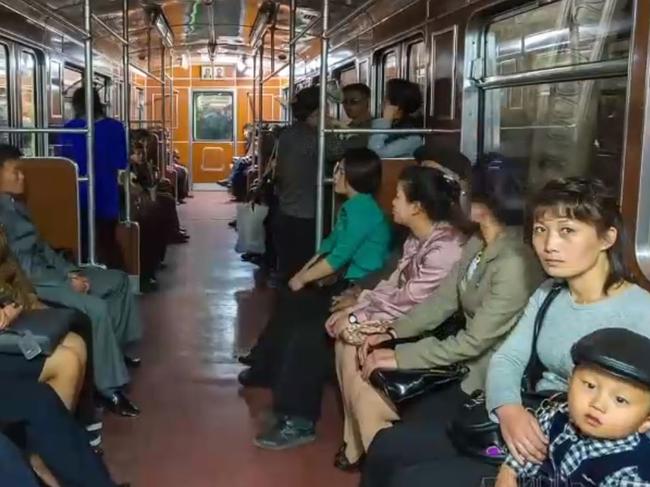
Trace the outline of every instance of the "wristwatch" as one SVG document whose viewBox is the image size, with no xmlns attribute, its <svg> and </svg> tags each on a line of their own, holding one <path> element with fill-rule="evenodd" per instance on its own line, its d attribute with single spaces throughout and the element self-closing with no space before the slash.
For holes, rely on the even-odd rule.
<svg viewBox="0 0 650 487">
<path fill-rule="evenodd" d="M 359 321 L 357 317 L 354 313 L 350 313 L 348 316 L 348 320 L 350 324 L 355 325 L 359 323 Z"/>
</svg>

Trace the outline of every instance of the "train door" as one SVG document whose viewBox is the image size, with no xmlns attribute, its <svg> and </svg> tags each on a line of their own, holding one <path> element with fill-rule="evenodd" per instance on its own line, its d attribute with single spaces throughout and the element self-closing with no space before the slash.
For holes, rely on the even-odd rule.
<svg viewBox="0 0 650 487">
<path fill-rule="evenodd" d="M 0 126 L 9 126 L 11 118 L 9 90 L 10 88 L 9 80 L 10 76 L 9 51 L 8 47 L 5 43 L 0 43 Z M 10 140 L 9 134 L 5 133 L 0 133 L 0 142 L 9 144 Z"/>
<path fill-rule="evenodd" d="M 192 91 L 191 120 L 191 146 L 193 166 L 193 178 L 195 182 L 213 183 L 226 177 L 230 169 L 230 164 L 235 151 L 236 138 L 234 128 L 236 123 L 234 109 L 236 105 L 235 94 L 233 90 L 214 90 L 198 89 Z"/>
</svg>

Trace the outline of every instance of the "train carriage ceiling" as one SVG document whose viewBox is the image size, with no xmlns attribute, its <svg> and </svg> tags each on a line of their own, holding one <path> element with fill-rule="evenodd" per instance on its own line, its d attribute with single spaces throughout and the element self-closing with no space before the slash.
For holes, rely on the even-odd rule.
<svg viewBox="0 0 650 487">
<path fill-rule="evenodd" d="M 153 23 L 157 15 L 163 15 L 171 31 L 176 63 L 183 56 L 190 57 L 193 63 L 209 63 L 209 40 L 215 40 L 217 46 L 216 61 L 237 62 L 250 57 L 253 51 L 251 44 L 261 42 L 256 27 L 269 19 L 274 26 L 274 47 L 272 51 L 270 34 L 264 37 L 265 57 L 270 66 L 271 52 L 275 54 L 274 63 L 276 67 L 282 66 L 287 57 L 289 34 L 289 0 L 130 0 L 129 19 L 130 48 L 133 62 L 143 68 L 155 73 L 160 71 L 160 52 L 163 40 Z M 59 33 L 63 49 L 79 52 L 80 34 L 56 19 L 58 15 L 79 27 L 83 26 L 83 0 L 0 0 L 0 4 L 9 11 L 27 15 L 41 25 L 45 25 Z M 414 2 L 414 0 L 377 0 L 374 4 L 341 28 L 332 39 L 334 45 L 344 46 L 349 39 L 357 39 L 360 34 L 372 35 L 372 27 L 394 12 Z M 323 28 L 319 19 L 322 0 L 297 0 L 297 31 L 301 32 L 310 26 L 309 32 L 297 45 L 298 59 L 305 65 L 318 54 L 318 35 Z M 122 0 L 91 0 L 92 11 L 115 31 L 122 33 Z M 93 26 L 96 48 L 108 57 L 119 58 L 120 46 L 105 29 L 95 22 Z M 335 24 L 363 4 L 366 0 L 330 0 L 331 24 Z M 43 9 L 43 4 L 56 13 L 53 17 Z"/>
</svg>

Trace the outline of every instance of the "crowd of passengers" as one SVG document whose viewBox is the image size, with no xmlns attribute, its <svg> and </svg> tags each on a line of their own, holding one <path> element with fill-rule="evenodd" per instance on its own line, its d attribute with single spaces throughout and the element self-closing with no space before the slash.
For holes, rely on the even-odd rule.
<svg viewBox="0 0 650 487">
<path fill-rule="evenodd" d="M 124 264 L 116 234 L 118 222 L 124 211 L 121 194 L 130 183 L 132 219 L 140 224 L 141 242 L 142 288 L 149 290 L 156 288 L 155 272 L 163 266 L 167 244 L 186 242 L 189 237 L 180 226 L 176 206 L 189 196 L 187 172 L 178 162 L 178 154 L 161 175 L 157 144 L 153 132 L 141 130 L 131 132 L 131 154 L 127 151 L 124 125 L 106 116 L 96 91 L 94 97 L 95 218 L 99 261 L 104 267 L 81 267 L 50 246 L 40 235 L 24 202 L 25 179 L 21 169 L 21 152 L 11 145 L 0 145 L 0 331 L 0 386 L 3 392 L 0 402 L 0 485 L 10 487 L 30 487 L 40 485 L 55 487 L 116 487 L 101 458 L 102 413 L 106 411 L 122 417 L 135 418 L 141 411 L 124 393 L 131 379 L 129 368 L 141 366 L 136 347 L 142 336 L 142 324 L 128 275 L 122 271 Z M 66 134 L 60 139 L 61 153 L 78 164 L 80 176 L 87 176 L 86 140 L 84 135 Z M 65 125 L 71 128 L 84 127 L 86 123 L 84 90 L 77 90 L 73 96 L 75 118 Z M 85 215 L 88 207 L 88 186 L 82 179 L 79 187 L 81 215 Z M 11 341 L 12 331 L 31 330 L 42 342 L 23 334 L 20 341 Z M 82 218 L 82 235 L 87 234 L 87 218 Z"/>
<path fill-rule="evenodd" d="M 279 135 L 273 175 L 277 205 L 271 226 L 278 266 L 288 285 L 279 287 L 272 315 L 250 353 L 239 360 L 249 367 L 238 376 L 241 385 L 271 388 L 273 397 L 273 419 L 253 440 L 258 447 L 273 450 L 290 449 L 315 441 L 324 387 L 331 379 L 338 382 L 344 418 L 341 447 L 334 455 L 334 466 L 345 471 L 361 471 L 362 487 L 481 486 L 490 477 L 500 487 L 523 485 L 650 486 L 650 442 L 645 433 L 650 429 L 650 294 L 638 285 L 624 262 L 625 230 L 615 193 L 599 180 L 575 177 L 546 181 L 527 204 L 527 213 L 513 211 L 481 163 L 474 166 L 454 148 L 422 146 L 420 136 L 378 134 L 326 141 L 326 156 L 333 165 L 334 192 L 342 200 L 333 229 L 314 254 L 317 153 L 318 87 L 302 89 L 291 103 L 295 122 Z M 371 120 L 369 88 L 358 84 L 344 87 L 344 107 L 353 127 L 415 127 L 422 100 L 418 86 L 405 80 L 390 80 L 381 120 Z M 463 372 L 448 384 L 397 404 L 371 382 L 377 372 L 400 371 L 409 374 L 455 366 Z M 484 452 L 472 456 L 454 440 L 450 424 L 463 420 L 475 405 L 497 426 L 497 441 Z M 382 180 L 382 157 L 413 157 L 418 161 L 401 172 L 392 206 L 393 227 L 375 199 Z M 550 397 L 538 411 L 523 403 L 530 391 Z M 529 364 L 535 360 L 541 374 L 529 377 Z M 485 459 L 490 455 L 505 459 L 500 467 Z M 533 391 L 523 390 L 524 379 L 530 379 Z"/>
</svg>

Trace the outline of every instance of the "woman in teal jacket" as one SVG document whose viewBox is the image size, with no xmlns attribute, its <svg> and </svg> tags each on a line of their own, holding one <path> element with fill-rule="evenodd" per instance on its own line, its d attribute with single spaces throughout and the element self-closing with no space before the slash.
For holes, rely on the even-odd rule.
<svg viewBox="0 0 650 487">
<path fill-rule="evenodd" d="M 345 268 L 344 281 L 352 282 L 362 278 L 369 273 L 382 267 L 387 256 L 390 239 L 390 227 L 382 210 L 373 196 L 381 184 L 381 162 L 375 153 L 367 148 L 349 149 L 342 160 L 334 168 L 334 191 L 347 199 L 339 211 L 336 224 L 332 232 L 322 243 L 318 251 L 296 275 L 291 278 L 289 285 L 293 291 L 299 291 L 308 284 L 331 276 Z"/>
<path fill-rule="evenodd" d="M 366 148 L 348 149 L 334 171 L 334 191 L 346 199 L 339 211 L 335 227 L 309 262 L 290 280 L 289 285 L 293 292 L 287 301 L 279 303 L 289 312 L 282 313 L 286 322 L 276 324 L 284 327 L 281 345 L 274 361 L 276 370 L 273 380 L 274 412 L 281 420 L 255 439 L 255 444 L 262 448 L 281 449 L 299 445 L 314 439 L 314 425 L 319 416 L 323 381 L 333 370 L 333 342 L 326 334 L 322 324 L 328 316 L 332 297 L 354 282 L 383 267 L 389 251 L 391 230 L 387 219 L 374 197 L 381 184 L 381 162 L 377 154 Z M 311 288 L 306 286 L 339 275 L 335 284 Z"/>
</svg>

